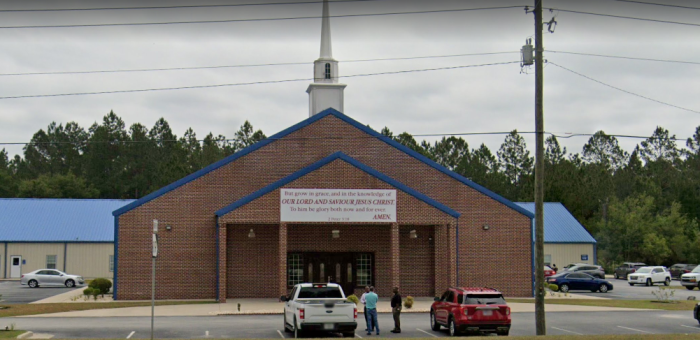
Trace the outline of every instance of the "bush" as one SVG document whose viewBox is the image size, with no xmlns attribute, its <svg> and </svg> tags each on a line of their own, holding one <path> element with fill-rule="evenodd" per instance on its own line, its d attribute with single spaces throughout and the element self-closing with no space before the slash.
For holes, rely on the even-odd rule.
<svg viewBox="0 0 700 340">
<path fill-rule="evenodd" d="M 89 287 L 83 290 L 83 295 L 88 296 L 92 296 L 93 294 L 94 289 Z"/>
<path fill-rule="evenodd" d="M 553 291 L 558 291 L 559 289 L 558 285 L 554 284 L 550 284 L 549 283 L 548 288 Z"/>
<path fill-rule="evenodd" d="M 404 302 L 404 307 L 408 309 L 412 308 L 412 307 L 414 303 L 414 298 L 411 296 L 407 296 Z"/>
<path fill-rule="evenodd" d="M 103 295 L 109 293 L 110 290 L 112 286 L 112 282 L 110 280 L 103 278 L 96 278 L 89 283 L 89 287 L 95 289 L 99 291 L 99 294 Z"/>
<path fill-rule="evenodd" d="M 360 302 L 358 297 L 356 295 L 352 294 L 347 297 L 347 301 L 352 302 L 356 305 Z"/>
</svg>

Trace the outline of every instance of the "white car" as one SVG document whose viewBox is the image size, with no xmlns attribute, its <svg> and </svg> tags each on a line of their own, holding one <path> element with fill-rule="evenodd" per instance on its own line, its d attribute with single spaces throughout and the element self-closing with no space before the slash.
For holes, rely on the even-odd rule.
<svg viewBox="0 0 700 340">
<path fill-rule="evenodd" d="M 669 286 L 671 282 L 671 275 L 667 268 L 662 266 L 646 266 L 638 269 L 633 273 L 628 274 L 628 282 L 630 286 L 637 284 L 644 284 L 647 286 L 651 286 L 657 283 L 662 283 L 667 286 Z"/>
<path fill-rule="evenodd" d="M 65 286 L 69 288 L 72 288 L 78 285 L 84 285 L 85 281 L 82 276 L 66 274 L 66 273 L 53 269 L 41 269 L 22 275 L 20 281 L 21 285 L 27 285 L 31 288 L 36 288 L 42 286 Z"/>
<path fill-rule="evenodd" d="M 700 281 L 700 266 L 696 266 L 690 273 L 686 273 L 681 275 L 680 280 L 681 285 L 685 286 L 688 290 L 692 290 L 696 287 L 700 287 L 699 285 Z"/>
<path fill-rule="evenodd" d="M 285 302 L 284 313 L 284 330 L 293 333 L 295 338 L 300 337 L 302 332 L 309 331 L 317 331 L 341 333 L 346 337 L 354 338 L 357 325 L 357 308 L 355 304 L 346 300 L 343 291 L 339 285 L 334 283 L 304 283 L 295 285 L 289 296 L 282 296 L 281 300 Z"/>
</svg>

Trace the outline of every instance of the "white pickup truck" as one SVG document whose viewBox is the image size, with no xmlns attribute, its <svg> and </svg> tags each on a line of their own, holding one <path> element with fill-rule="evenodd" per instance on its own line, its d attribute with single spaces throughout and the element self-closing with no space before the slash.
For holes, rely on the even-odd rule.
<svg viewBox="0 0 700 340">
<path fill-rule="evenodd" d="M 338 284 L 330 283 L 302 283 L 294 286 L 289 296 L 282 296 L 281 300 L 285 302 L 284 315 L 284 327 L 285 331 L 294 333 L 295 338 L 300 337 L 304 331 L 316 331 L 342 333 L 344 337 L 350 337 L 354 338 L 357 325 L 357 308 L 354 303 L 347 301 L 341 288 Z"/>
</svg>

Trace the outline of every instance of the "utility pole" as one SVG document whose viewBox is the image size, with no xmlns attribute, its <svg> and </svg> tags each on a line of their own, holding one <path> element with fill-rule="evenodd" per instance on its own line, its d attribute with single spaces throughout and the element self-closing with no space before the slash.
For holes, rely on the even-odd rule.
<svg viewBox="0 0 700 340">
<path fill-rule="evenodd" d="M 543 184 L 544 178 L 544 130 L 543 97 L 543 37 L 542 0 L 535 0 L 535 73 L 536 77 L 535 100 L 535 119 L 536 141 L 535 168 L 535 287 L 536 335 L 546 335 L 545 305 L 544 302 L 545 295 L 544 286 L 544 220 L 543 204 L 544 188 Z"/>
<path fill-rule="evenodd" d="M 153 220 L 152 246 L 152 288 L 151 323 L 151 332 L 150 336 L 151 340 L 155 339 L 154 338 L 154 329 L 155 295 L 155 286 L 156 264 L 156 260 L 158 253 L 158 235 L 157 237 L 158 229 L 158 220 Z"/>
</svg>

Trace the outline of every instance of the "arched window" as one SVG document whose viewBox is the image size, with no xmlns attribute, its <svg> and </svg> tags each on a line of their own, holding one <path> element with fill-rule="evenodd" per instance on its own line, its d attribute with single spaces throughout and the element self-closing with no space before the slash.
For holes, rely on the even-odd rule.
<svg viewBox="0 0 700 340">
<path fill-rule="evenodd" d="M 330 63 L 326 63 L 325 66 L 325 79 L 331 79 L 331 67 Z"/>
</svg>

